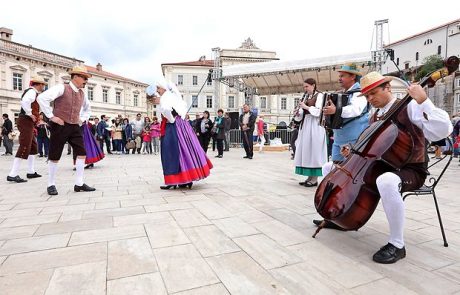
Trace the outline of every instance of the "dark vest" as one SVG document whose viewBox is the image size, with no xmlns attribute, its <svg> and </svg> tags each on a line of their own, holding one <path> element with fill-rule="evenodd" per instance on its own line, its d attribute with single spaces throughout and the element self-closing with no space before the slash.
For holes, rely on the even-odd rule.
<svg viewBox="0 0 460 295">
<path fill-rule="evenodd" d="M 39 117 L 39 105 L 36 99 L 39 93 L 35 92 L 35 100 L 31 103 L 32 113 L 36 118 L 35 122 L 36 121 L 37 121 Z M 33 90 L 32 86 L 31 88 L 26 89 L 22 95 L 21 98 L 22 99 L 29 90 Z M 25 117 L 26 113 L 25 110 L 21 107 L 20 115 L 24 115 Z"/>
<path fill-rule="evenodd" d="M 404 131 L 410 134 L 413 139 L 414 145 L 411 158 L 407 163 L 425 163 L 427 159 L 426 150 L 426 140 L 423 131 L 417 126 L 410 121 L 407 110 L 407 106 L 405 106 L 399 113 L 396 118 L 396 123 L 399 129 Z M 370 118 L 370 123 L 378 121 L 377 112 Z M 396 100 L 390 109 L 391 110 L 399 103 Z"/>
</svg>

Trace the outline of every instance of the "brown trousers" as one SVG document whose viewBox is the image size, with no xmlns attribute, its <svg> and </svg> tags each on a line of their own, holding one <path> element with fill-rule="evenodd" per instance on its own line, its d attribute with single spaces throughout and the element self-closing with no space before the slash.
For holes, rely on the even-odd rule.
<svg viewBox="0 0 460 295">
<path fill-rule="evenodd" d="M 27 159 L 29 155 L 35 155 L 38 153 L 36 137 L 35 138 L 34 131 L 35 125 L 32 119 L 28 116 L 20 115 L 17 121 L 17 126 L 20 133 L 19 138 L 19 147 L 15 157 L 25 159 Z"/>
</svg>

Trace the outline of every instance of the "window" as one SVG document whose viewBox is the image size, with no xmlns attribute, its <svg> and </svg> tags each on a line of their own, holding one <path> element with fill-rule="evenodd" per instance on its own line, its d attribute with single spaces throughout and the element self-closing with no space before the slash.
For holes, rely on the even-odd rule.
<svg viewBox="0 0 460 295">
<path fill-rule="evenodd" d="M 133 104 L 134 106 L 138 106 L 138 94 L 134 94 Z"/>
<path fill-rule="evenodd" d="M 437 49 L 437 54 L 440 55 L 441 55 L 441 50 L 442 48 L 440 44 Z"/>
<path fill-rule="evenodd" d="M 460 87 L 460 79 L 457 79 L 457 87 Z"/>
<path fill-rule="evenodd" d="M 228 108 L 235 108 L 235 97 L 233 96 L 228 96 Z M 459 80 L 460 82 L 460 79 Z"/>
<path fill-rule="evenodd" d="M 88 100 L 93 101 L 94 99 L 94 88 L 92 87 L 88 87 L 87 92 Z"/>
<path fill-rule="evenodd" d="M 17 90 L 22 91 L 23 89 L 23 82 L 22 84 L 23 75 L 19 73 L 13 73 L 13 90 Z"/>
<path fill-rule="evenodd" d="M 192 85 L 198 85 L 198 77 L 196 76 L 192 76 Z"/>
<path fill-rule="evenodd" d="M 416 52 L 415 59 L 417 62 L 419 59 L 419 52 Z"/>
<path fill-rule="evenodd" d="M 206 107 L 208 108 L 212 108 L 213 106 L 213 101 L 212 96 L 206 96 Z"/>
<path fill-rule="evenodd" d="M 406 62 L 405 65 L 405 69 L 409 69 L 409 62 Z"/>
<path fill-rule="evenodd" d="M 397 58 L 396 61 L 396 65 L 400 66 L 399 65 L 399 58 Z"/>
<path fill-rule="evenodd" d="M 44 78 L 44 79 L 47 84 L 45 86 L 43 91 L 45 91 L 49 89 L 49 78 Z"/>
<path fill-rule="evenodd" d="M 281 110 L 286 110 L 287 108 L 287 99 L 288 98 L 284 97 L 282 98 L 281 99 Z"/>
<path fill-rule="evenodd" d="M 103 96 L 102 94 L 103 98 L 103 102 L 106 103 L 108 102 L 108 89 L 103 89 Z"/>
<path fill-rule="evenodd" d="M 432 39 L 427 39 L 424 43 L 424 45 L 428 45 L 432 43 Z"/>
<path fill-rule="evenodd" d="M 267 107 L 267 101 L 266 97 L 260 97 L 260 108 L 262 109 L 266 109 Z"/>
<path fill-rule="evenodd" d="M 178 75 L 177 84 L 178 85 L 183 85 L 183 75 Z"/>
<path fill-rule="evenodd" d="M 121 104 L 121 92 L 117 91 L 116 94 L 116 104 Z"/>
<path fill-rule="evenodd" d="M 297 97 L 295 98 L 294 99 L 294 106 L 297 107 L 299 105 L 300 99 L 301 98 Z"/>
<path fill-rule="evenodd" d="M 192 108 L 198 108 L 198 99 L 197 95 L 192 95 Z"/>
<path fill-rule="evenodd" d="M 456 97 L 457 95 L 457 105 L 460 104 L 460 93 L 457 93 Z"/>
<path fill-rule="evenodd" d="M 212 80 L 207 80 L 207 85 L 210 86 L 212 85 Z M 207 78 L 206 77 L 206 79 L 207 79 Z"/>
</svg>

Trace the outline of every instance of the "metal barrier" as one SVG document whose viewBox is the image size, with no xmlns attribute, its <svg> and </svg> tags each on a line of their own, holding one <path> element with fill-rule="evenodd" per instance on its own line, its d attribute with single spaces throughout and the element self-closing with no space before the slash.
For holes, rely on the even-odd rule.
<svg viewBox="0 0 460 295">
<path fill-rule="evenodd" d="M 292 134 L 291 130 L 287 129 L 276 129 L 278 130 L 267 132 L 265 132 L 266 145 L 267 144 L 269 144 L 271 139 L 272 140 L 276 138 L 280 138 L 282 143 L 285 144 L 289 144 L 291 139 L 291 134 Z M 233 147 L 242 147 L 243 142 L 242 137 L 241 130 L 239 129 L 233 129 L 231 130 L 230 131 L 230 146 Z"/>
</svg>

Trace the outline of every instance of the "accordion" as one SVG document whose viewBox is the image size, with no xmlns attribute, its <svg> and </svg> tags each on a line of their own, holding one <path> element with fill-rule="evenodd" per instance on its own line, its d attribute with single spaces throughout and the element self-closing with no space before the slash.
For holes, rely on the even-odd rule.
<svg viewBox="0 0 460 295">
<path fill-rule="evenodd" d="M 320 125 L 326 128 L 333 129 L 339 129 L 343 127 L 344 121 L 341 115 L 342 113 L 342 108 L 348 104 L 349 97 L 349 93 L 329 93 L 325 92 L 323 98 L 322 110 L 326 106 L 327 106 L 330 100 L 336 107 L 336 112 L 331 115 L 325 115 L 321 110 L 320 119 Z"/>
</svg>

